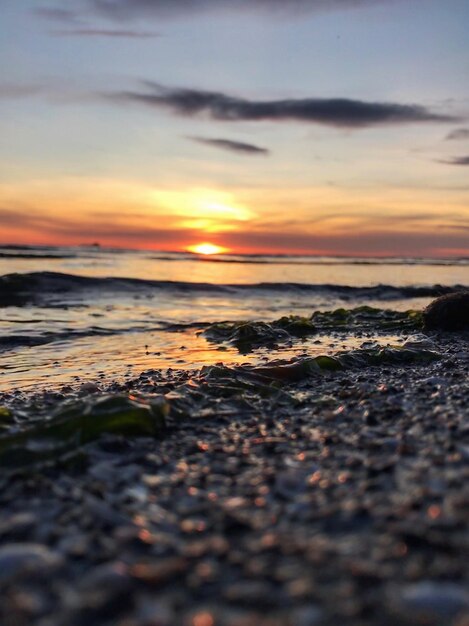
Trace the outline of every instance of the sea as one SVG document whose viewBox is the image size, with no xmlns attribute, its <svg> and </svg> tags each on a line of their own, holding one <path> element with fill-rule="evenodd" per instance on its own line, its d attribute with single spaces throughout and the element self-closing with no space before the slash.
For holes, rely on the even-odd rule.
<svg viewBox="0 0 469 626">
<path fill-rule="evenodd" d="M 358 258 L 282 255 L 211 255 L 103 248 L 98 245 L 71 247 L 18 246 L 0 246 L 0 391 L 9 392 L 57 389 L 70 385 L 130 379 L 147 370 L 191 369 L 222 362 L 226 364 L 256 363 L 275 358 L 290 358 L 300 355 L 332 354 L 339 350 L 360 347 L 373 341 L 385 344 L 403 340 L 391 335 L 337 333 L 319 334 L 289 344 L 242 352 L 234 346 L 211 342 L 203 333 L 207 325 L 215 322 L 252 320 L 268 322 L 286 315 L 310 316 L 313 312 L 365 306 L 400 311 L 421 309 L 437 296 L 469 285 L 469 257 L 445 259 L 419 258 Z"/>
</svg>

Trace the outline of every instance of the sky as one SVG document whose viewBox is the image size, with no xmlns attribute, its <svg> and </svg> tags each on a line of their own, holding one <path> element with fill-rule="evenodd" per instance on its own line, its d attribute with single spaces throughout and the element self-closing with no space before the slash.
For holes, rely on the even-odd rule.
<svg viewBox="0 0 469 626">
<path fill-rule="evenodd" d="M 236 253 L 297 253 L 372 256 L 469 256 L 469 0 L 167 0 L 0 0 L 0 136 L 0 244 L 78 245 L 92 243 L 129 248 L 180 250 L 207 242 Z"/>
</svg>

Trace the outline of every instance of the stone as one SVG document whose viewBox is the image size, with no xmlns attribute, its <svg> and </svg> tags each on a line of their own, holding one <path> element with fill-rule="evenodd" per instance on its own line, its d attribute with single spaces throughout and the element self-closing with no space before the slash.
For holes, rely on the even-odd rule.
<svg viewBox="0 0 469 626">
<path fill-rule="evenodd" d="M 428 305 L 423 313 L 424 327 L 427 330 L 441 330 L 454 331 L 469 330 L 469 291 L 462 291 L 455 293 L 446 295 L 438 298 Z"/>
<path fill-rule="evenodd" d="M 469 593 L 461 586 L 455 583 L 431 581 L 424 581 L 405 586 L 396 594 L 393 604 L 398 614 L 409 619 L 418 620 L 418 623 L 424 623 L 432 626 L 443 623 L 448 624 L 453 619 L 469 609 Z"/>
<path fill-rule="evenodd" d="M 59 568 L 63 563 L 63 559 L 60 554 L 52 551 L 42 544 L 28 543 L 19 543 L 17 544 L 8 544 L 0 548 L 0 581 L 5 582 L 16 577 L 26 575 L 45 575 Z"/>
</svg>

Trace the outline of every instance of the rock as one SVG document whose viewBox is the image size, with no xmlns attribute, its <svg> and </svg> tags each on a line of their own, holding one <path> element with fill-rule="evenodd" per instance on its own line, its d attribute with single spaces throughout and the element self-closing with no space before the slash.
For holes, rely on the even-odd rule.
<svg viewBox="0 0 469 626">
<path fill-rule="evenodd" d="M 84 382 L 80 387 L 80 392 L 85 394 L 92 393 L 96 393 L 100 392 L 100 388 L 95 383 L 89 382 Z"/>
<path fill-rule="evenodd" d="M 438 298 L 431 303 L 423 312 L 424 326 L 425 330 L 443 330 L 452 331 L 469 330 L 469 291 L 462 291 L 460 292 L 446 295 Z"/>
<path fill-rule="evenodd" d="M 321 610 L 315 606 L 306 606 L 299 609 L 293 610 L 293 623 L 297 626 L 314 626 L 319 625 L 323 618 L 323 614 Z"/>
<path fill-rule="evenodd" d="M 425 623 L 429 626 L 447 624 L 456 617 L 469 609 L 469 593 L 461 586 L 455 583 L 427 581 L 422 581 L 402 588 L 393 599 L 392 603 L 394 610 L 401 616 L 413 620 L 420 624 Z"/>
<path fill-rule="evenodd" d="M 97 566 L 94 570 L 89 571 L 77 585 L 75 594 L 70 594 L 68 601 L 72 615 L 79 616 L 78 621 L 82 623 L 100 624 L 104 623 L 121 623 L 118 618 L 132 609 L 134 603 L 133 590 L 134 584 L 127 572 L 127 568 L 123 563 L 115 561 Z"/>
<path fill-rule="evenodd" d="M 27 575 L 39 575 L 44 576 L 57 569 L 63 564 L 63 558 L 57 553 L 52 551 L 42 544 L 26 543 L 20 543 L 16 544 L 8 544 L 0 548 L 0 581 L 5 582 L 18 576 Z"/>
<path fill-rule="evenodd" d="M 9 515 L 5 521 L 0 522 L 0 535 L 3 543 L 6 537 L 9 541 L 13 540 L 20 541 L 25 540 L 39 523 L 39 520 L 36 514 L 25 512 Z"/>
<path fill-rule="evenodd" d="M 92 595 L 95 599 L 104 597 L 108 599 L 113 596 L 117 596 L 123 593 L 127 593 L 133 588 L 133 581 L 127 572 L 126 566 L 122 562 L 115 561 L 99 565 L 89 572 L 79 583 L 77 587 L 80 593 Z"/>
</svg>

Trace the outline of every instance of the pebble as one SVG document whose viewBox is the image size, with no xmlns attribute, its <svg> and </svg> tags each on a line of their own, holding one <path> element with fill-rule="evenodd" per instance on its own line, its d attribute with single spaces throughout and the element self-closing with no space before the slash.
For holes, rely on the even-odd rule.
<svg viewBox="0 0 469 626">
<path fill-rule="evenodd" d="M 87 393 L 85 394 L 92 393 L 97 393 L 101 390 L 100 389 L 96 384 L 91 382 L 87 382 L 82 384 L 79 389 L 80 393 Z"/>
<path fill-rule="evenodd" d="M 41 544 L 25 543 L 19 543 L 15 544 L 7 544 L 0 548 L 0 581 L 4 582 L 17 577 L 25 575 L 47 575 L 53 571 L 59 569 L 64 563 L 62 556 Z"/>
<path fill-rule="evenodd" d="M 392 600 L 392 604 L 396 612 L 403 617 L 416 620 L 420 623 L 430 626 L 451 623 L 445 620 L 452 620 L 464 612 L 469 610 L 469 592 L 458 584 L 446 582 L 423 581 L 415 584 L 408 585 L 398 590 Z"/>
<path fill-rule="evenodd" d="M 292 623 L 296 626 L 319 626 L 323 619 L 323 613 L 318 607 L 312 606 L 307 606 L 295 610 L 292 614 Z"/>
<path fill-rule="evenodd" d="M 27 537 L 32 530 L 39 522 L 38 517 L 31 513 L 26 512 L 13 515 L 1 524 L 0 522 L 0 537 L 7 537 L 10 539 L 20 540 Z"/>
</svg>

